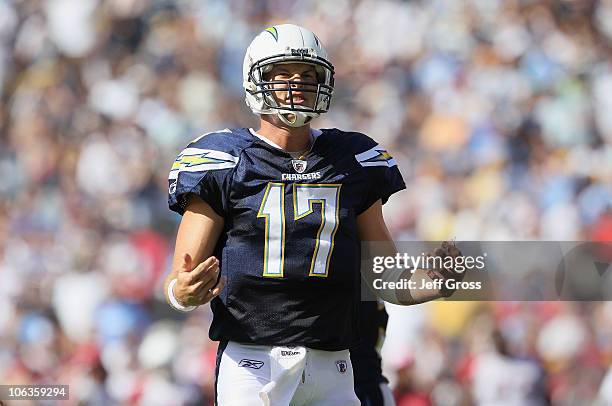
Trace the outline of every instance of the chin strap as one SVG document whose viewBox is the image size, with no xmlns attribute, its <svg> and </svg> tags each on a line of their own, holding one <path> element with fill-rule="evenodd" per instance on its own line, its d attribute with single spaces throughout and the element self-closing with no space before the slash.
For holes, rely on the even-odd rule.
<svg viewBox="0 0 612 406">
<path fill-rule="evenodd" d="M 277 115 L 282 122 L 288 126 L 296 128 L 301 127 L 310 123 L 312 119 L 318 117 L 320 114 L 312 115 L 298 111 L 292 111 L 290 112 L 282 111 L 274 107 L 267 107 L 269 108 L 258 110 L 253 110 L 256 114 L 265 115 Z"/>
<path fill-rule="evenodd" d="M 301 112 L 293 112 L 289 113 L 278 111 L 277 114 L 280 120 L 287 125 L 291 127 L 301 127 L 310 123 L 313 117 Z"/>
</svg>

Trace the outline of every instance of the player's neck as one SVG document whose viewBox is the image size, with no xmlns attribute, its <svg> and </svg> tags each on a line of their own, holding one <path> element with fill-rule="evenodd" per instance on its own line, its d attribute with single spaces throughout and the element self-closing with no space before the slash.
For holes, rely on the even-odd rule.
<svg viewBox="0 0 612 406">
<path fill-rule="evenodd" d="M 288 152 L 301 151 L 309 148 L 311 142 L 310 125 L 295 128 L 284 125 L 280 125 L 262 118 L 260 121 L 260 127 L 257 131 L 258 134 L 266 138 Z"/>
</svg>

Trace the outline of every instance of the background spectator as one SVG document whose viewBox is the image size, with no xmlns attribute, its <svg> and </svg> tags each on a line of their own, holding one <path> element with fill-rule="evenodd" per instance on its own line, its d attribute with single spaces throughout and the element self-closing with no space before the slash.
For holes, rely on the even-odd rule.
<svg viewBox="0 0 612 406">
<path fill-rule="evenodd" d="M 176 155 L 192 138 L 212 130 L 256 121 L 243 103 L 242 60 L 249 39 L 268 25 L 290 21 L 313 29 L 325 44 L 338 71 L 332 109 L 315 125 L 358 130 L 373 136 L 393 153 L 409 186 L 404 194 L 391 200 L 386 210 L 397 239 L 443 240 L 453 236 L 460 240 L 612 240 L 612 1 L 498 1 L 302 0 L 298 1 L 146 0 L 0 0 L 0 383 L 70 383 L 72 401 L 133 404 L 212 404 L 216 344 L 206 338 L 210 317 L 207 306 L 183 317 L 164 303 L 161 286 L 172 253 L 171 243 L 179 218 L 166 208 L 167 174 Z M 547 378 L 546 395 L 556 404 L 581 404 L 612 399 L 610 364 L 612 360 L 612 303 L 519 303 L 434 303 L 408 308 L 390 307 L 391 321 L 383 354 L 400 405 L 463 404 L 480 400 L 477 388 L 491 337 L 501 338 L 527 368 L 541 369 Z"/>
</svg>

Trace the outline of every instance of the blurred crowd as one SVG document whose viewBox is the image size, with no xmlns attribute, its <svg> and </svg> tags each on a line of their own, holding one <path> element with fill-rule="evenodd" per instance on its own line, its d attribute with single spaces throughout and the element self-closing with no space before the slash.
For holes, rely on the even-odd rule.
<svg viewBox="0 0 612 406">
<path fill-rule="evenodd" d="M 409 188 L 386 204 L 386 217 L 396 239 L 521 240 L 612 240 L 612 1 L 463 0 L 404 1 L 394 0 L 177 0 L 0 0 L 0 383 L 69 383 L 72 404 L 212 404 L 216 344 L 206 337 L 211 314 L 206 306 L 186 316 L 173 312 L 164 302 L 161 285 L 171 259 L 173 238 L 180 218 L 166 209 L 167 175 L 177 153 L 199 134 L 227 127 L 256 126 L 257 120 L 243 103 L 242 60 L 247 44 L 262 29 L 274 23 L 293 22 L 314 30 L 326 46 L 336 69 L 336 86 L 331 110 L 314 125 L 363 131 L 387 147 L 397 160 Z M 548 399 L 559 405 L 612 403 L 612 305 L 608 303 L 499 303 L 435 303 L 408 308 L 390 308 L 391 321 L 383 354 L 399 405 L 506 404 L 538 404 Z"/>
</svg>

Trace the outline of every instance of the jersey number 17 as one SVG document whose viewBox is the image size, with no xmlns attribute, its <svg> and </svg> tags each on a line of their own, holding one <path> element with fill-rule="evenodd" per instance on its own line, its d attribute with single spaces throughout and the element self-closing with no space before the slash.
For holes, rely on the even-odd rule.
<svg viewBox="0 0 612 406">
<path fill-rule="evenodd" d="M 339 217 L 339 210 L 340 184 L 293 184 L 293 202 L 294 222 L 301 219 L 315 212 L 314 204 L 319 202 L 321 213 L 321 223 L 318 229 L 315 247 L 309 271 L 309 276 L 318 277 L 327 277 L 329 264 L 334 246 L 334 238 L 338 227 Z M 285 183 L 269 182 L 256 217 L 265 219 L 265 235 L 263 277 L 284 277 L 285 234 L 285 224 L 287 216 L 285 210 Z"/>
</svg>

